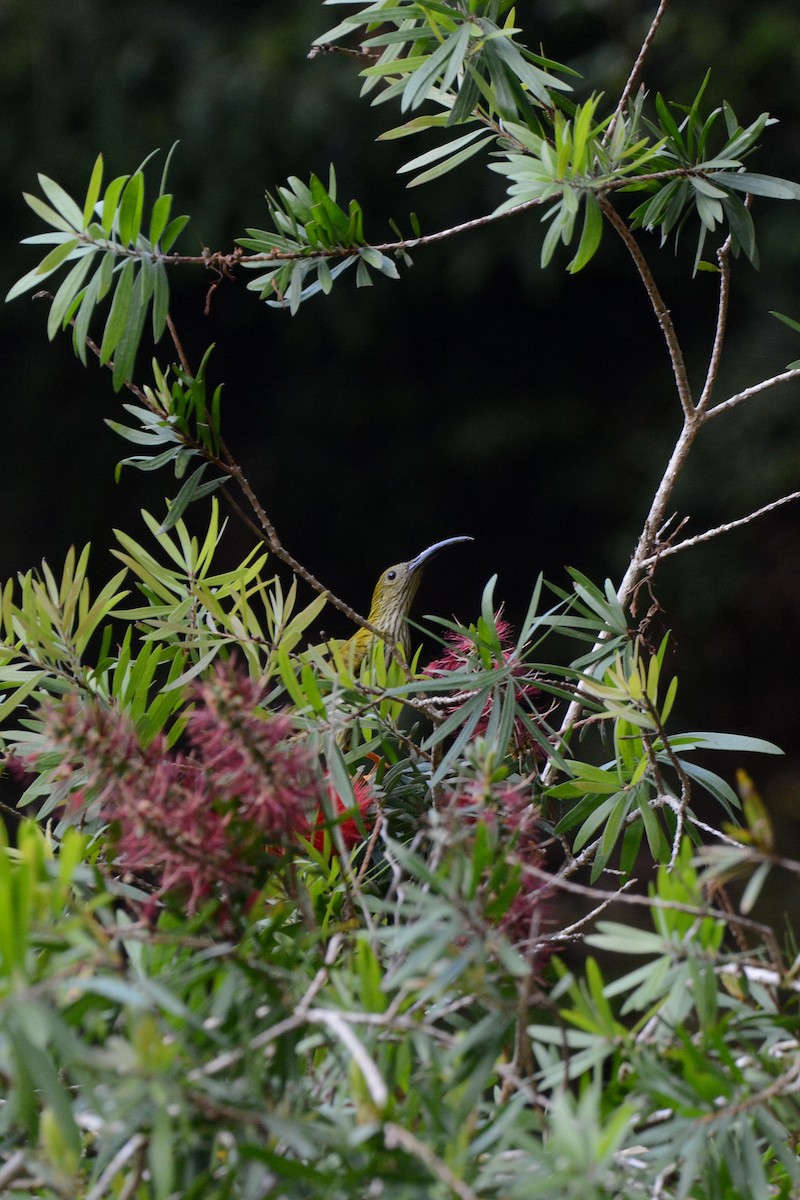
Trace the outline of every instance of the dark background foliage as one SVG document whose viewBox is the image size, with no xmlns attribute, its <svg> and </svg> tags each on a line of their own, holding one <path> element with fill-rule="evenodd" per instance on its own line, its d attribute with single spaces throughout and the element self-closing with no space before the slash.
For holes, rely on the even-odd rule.
<svg viewBox="0 0 800 1200">
<path fill-rule="evenodd" d="M 426 579 L 418 610 L 474 618 L 484 582 L 493 572 L 512 619 L 524 609 L 537 571 L 563 585 L 568 564 L 598 579 L 620 577 L 679 424 L 664 344 L 626 256 L 609 231 L 591 268 L 576 277 L 537 268 L 541 231 L 533 214 L 419 252 L 402 282 L 356 291 L 346 275 L 331 299 L 308 302 L 294 319 L 263 306 L 238 283 L 223 283 L 202 315 L 210 279 L 195 267 L 176 277 L 174 315 L 193 357 L 214 340 L 213 379 L 224 380 L 228 438 L 288 547 L 330 586 L 363 611 L 377 571 L 442 537 L 471 532 L 476 546 L 439 560 Z M 189 2 L 0 0 L 0 216 L 7 232 L 0 277 L 2 293 L 34 260 L 17 239 L 37 229 L 20 196 L 41 170 L 82 196 L 96 152 L 103 150 L 109 175 L 132 171 L 152 149 L 180 141 L 171 176 L 177 211 L 193 214 L 181 247 L 223 249 L 264 215 L 264 190 L 336 163 L 340 201 L 361 200 L 372 239 L 390 237 L 390 216 L 405 228 L 414 209 L 426 233 L 491 210 L 501 198 L 501 181 L 478 160 L 415 193 L 395 174 L 411 143 L 371 143 L 399 115 L 361 103 L 352 61 L 333 53 L 307 61 L 308 45 L 340 14 L 313 0 Z M 680 724 L 767 736 L 785 747 L 787 758 L 749 763 L 796 852 L 800 833 L 800 745 L 797 738 L 800 551 L 796 507 L 663 564 L 656 580 L 664 626 L 675 632 Z M 1 311 L 0 338 L 4 368 L 1 578 L 92 539 L 99 574 L 116 524 L 139 536 L 138 507 L 161 508 L 163 480 L 136 474 L 115 486 L 112 468 L 125 449 L 101 420 L 118 406 L 103 371 L 78 367 L 66 339 L 44 345 L 45 305 L 24 298 Z M 800 156 L 800 14 L 789 1 L 707 6 L 674 0 L 645 73 L 648 87 L 688 103 L 711 65 L 710 96 L 730 99 L 743 125 L 768 108 L 782 124 L 766 131 L 754 169 L 797 179 Z M 732 519 L 799 486 L 797 387 L 776 392 L 715 423 L 684 474 L 678 504 L 693 517 L 689 533 Z M 800 318 L 795 282 L 800 262 L 798 207 L 758 201 L 762 272 L 737 263 L 730 337 L 718 398 L 777 371 L 800 354 L 800 342 L 767 314 L 773 308 Z M 634 0 L 542 0 L 518 5 L 518 21 L 548 53 L 604 81 L 609 96 L 618 93 L 655 5 Z M 714 276 L 692 277 L 689 237 L 677 256 L 644 240 L 687 350 L 692 379 L 703 378 L 716 300 Z M 249 545 L 250 534 L 236 531 L 234 553 Z M 346 633 L 333 613 L 329 633 Z"/>
</svg>

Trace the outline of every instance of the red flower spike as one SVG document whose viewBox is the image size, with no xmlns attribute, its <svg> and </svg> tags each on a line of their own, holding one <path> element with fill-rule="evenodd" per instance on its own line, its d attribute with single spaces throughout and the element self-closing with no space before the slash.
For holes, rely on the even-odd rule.
<svg viewBox="0 0 800 1200">
<path fill-rule="evenodd" d="M 330 785 L 329 792 L 335 818 L 349 811 L 353 814 L 340 821 L 336 821 L 346 847 L 349 851 L 364 841 L 363 828 L 369 833 L 375 822 L 368 816 L 376 803 L 368 780 L 362 776 L 352 780 L 353 796 L 360 815 L 360 825 L 352 809 L 352 805 L 344 801 Z M 323 811 L 319 810 L 312 830 L 309 831 L 312 844 L 318 853 L 322 853 L 324 849 L 324 836 L 328 821 Z M 331 839 L 335 851 L 337 843 Z"/>
<path fill-rule="evenodd" d="M 63 774 L 81 767 L 85 792 L 115 834 L 118 869 L 154 876 L 157 897 L 170 893 L 182 900 L 191 914 L 211 898 L 223 898 L 229 912 L 246 901 L 268 868 L 268 847 L 288 843 L 308 827 L 308 814 L 319 806 L 317 761 L 295 737 L 291 718 L 261 711 L 262 688 L 232 666 L 221 666 L 210 680 L 194 685 L 188 696 L 197 704 L 186 720 L 187 752 L 170 752 L 163 734 L 142 748 L 131 723 L 114 710 L 70 695 L 45 709 L 45 729 L 50 747 L 63 753 Z"/>
</svg>

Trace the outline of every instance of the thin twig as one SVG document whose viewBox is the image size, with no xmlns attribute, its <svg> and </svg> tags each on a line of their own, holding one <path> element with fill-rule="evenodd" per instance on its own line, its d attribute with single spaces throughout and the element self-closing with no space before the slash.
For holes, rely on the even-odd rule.
<svg viewBox="0 0 800 1200">
<path fill-rule="evenodd" d="M 786 504 L 800 499 L 800 491 L 796 491 L 749 513 L 747 516 L 720 525 L 695 536 L 670 545 L 660 547 L 656 553 L 642 560 L 640 566 L 646 567 L 661 559 L 712 539 L 717 536 L 727 533 L 734 529 L 748 524 L 760 517 L 779 508 Z"/>
<path fill-rule="evenodd" d="M 615 126 L 622 115 L 637 84 L 642 71 L 643 65 L 668 6 L 669 0 L 660 0 L 658 8 L 621 94 L 615 110 L 603 139 L 603 144 L 607 145 L 613 133 Z"/>
<path fill-rule="evenodd" d="M 380 1114 L 385 1111 L 389 1098 L 389 1090 L 378 1069 L 377 1065 L 363 1044 L 354 1034 L 341 1013 L 331 1010 L 310 1010 L 307 1014 L 307 1019 L 325 1025 L 339 1040 L 348 1052 L 360 1072 L 375 1107 Z"/>
<path fill-rule="evenodd" d="M 167 311 L 166 320 L 167 326 L 182 367 L 186 374 L 191 376 L 192 374 L 186 355 L 170 313 Z"/>
<path fill-rule="evenodd" d="M 706 413 L 710 399 L 718 374 L 727 326 L 727 318 L 730 295 L 730 252 L 732 244 L 732 235 L 729 235 L 717 253 L 717 258 L 720 274 L 717 314 L 714 339 L 706 379 L 697 406 L 697 413 Z"/>
<path fill-rule="evenodd" d="M 409 1130 L 394 1122 L 387 1122 L 384 1127 L 384 1138 L 387 1149 L 393 1149 L 400 1146 L 429 1169 L 432 1174 L 462 1200 L 480 1200 L 478 1194 L 465 1182 L 453 1173 L 449 1166 L 439 1158 L 427 1144 L 421 1141 Z"/>
<path fill-rule="evenodd" d="M 348 604 L 333 593 L 306 568 L 286 549 L 239 465 L 224 442 L 220 442 L 220 456 L 212 455 L 203 444 L 185 433 L 180 436 L 186 448 L 194 450 L 235 483 L 255 514 L 257 521 L 253 521 L 231 495 L 225 492 L 227 502 L 244 522 L 267 546 L 271 552 L 314 590 L 326 596 L 330 604 L 356 624 L 367 629 L 376 636 L 383 639 L 394 653 L 395 649 L 386 634 L 371 624 Z M 127 379 L 124 385 L 144 407 L 163 419 L 165 414 L 153 403 L 144 389 Z M 188 375 L 192 374 L 176 330 L 168 317 L 170 330 L 182 367 Z M 88 335 L 84 340 L 88 349 L 100 360 L 101 354 L 100 346 Z M 43 291 L 36 293 L 35 298 L 46 298 L 53 302 L 53 294 Z M 114 362 L 110 360 L 104 365 L 113 372 Z"/>
<path fill-rule="evenodd" d="M 775 962 L 781 961 L 773 930 L 769 927 L 744 916 L 710 906 L 706 907 L 623 890 L 611 893 L 606 890 L 578 883 L 562 874 L 556 875 L 530 864 L 525 864 L 523 870 L 525 875 L 564 891 L 589 898 L 594 903 L 600 903 L 605 907 L 618 903 L 668 911 L 680 912 L 700 918 L 708 918 L 734 924 L 756 934 L 766 942 Z M 559 931 L 542 939 L 543 944 L 559 941 Z"/>
<path fill-rule="evenodd" d="M 127 1140 L 109 1162 L 101 1174 L 96 1183 L 86 1195 L 86 1200 L 98 1200 L 109 1188 L 118 1172 L 147 1142 L 142 1132 L 137 1132 Z"/>
<path fill-rule="evenodd" d="M 571 924 L 559 930 L 556 934 L 550 935 L 551 940 L 559 942 L 563 940 L 573 940 L 575 934 L 592 922 L 611 906 L 623 893 L 635 885 L 636 880 L 631 878 L 616 892 L 608 892 L 603 900 L 599 903 L 589 912 Z"/>
<path fill-rule="evenodd" d="M 624 219 L 618 213 L 606 196 L 600 196 L 599 203 L 602 211 L 625 245 L 636 267 L 651 303 L 652 308 L 662 330 L 670 357 L 677 390 L 686 421 L 692 421 L 696 414 L 682 349 L 669 311 L 662 297 L 649 266 L 636 240 Z"/>
<path fill-rule="evenodd" d="M 331 939 L 326 950 L 324 962 L 317 972 L 303 996 L 295 1007 L 293 1014 L 282 1021 L 278 1022 L 250 1040 L 246 1047 L 239 1047 L 221 1054 L 202 1066 L 189 1072 L 187 1078 L 191 1083 L 203 1077 L 216 1074 L 239 1062 L 245 1056 L 270 1044 L 285 1034 L 301 1027 L 305 1023 L 308 1010 L 319 991 L 329 978 L 329 968 L 335 961 L 343 941 L 342 934 L 335 934 Z"/>
<path fill-rule="evenodd" d="M 25 1173 L 26 1169 L 26 1154 L 24 1150 L 18 1150 L 8 1158 L 0 1169 L 0 1188 L 9 1186 L 15 1180 Z"/>
<path fill-rule="evenodd" d="M 728 411 L 750 398 L 774 387 L 800 378 L 800 368 L 791 368 L 747 388 L 714 406 L 708 409 L 704 415 L 707 420 Z"/>
<path fill-rule="evenodd" d="M 736 1103 L 719 1107 L 712 1107 L 711 1111 L 699 1115 L 695 1119 L 699 1125 L 714 1123 L 740 1114 L 761 1105 L 777 1096 L 796 1091 L 800 1088 L 800 1058 L 793 1063 L 790 1069 L 768 1086 Z"/>
</svg>

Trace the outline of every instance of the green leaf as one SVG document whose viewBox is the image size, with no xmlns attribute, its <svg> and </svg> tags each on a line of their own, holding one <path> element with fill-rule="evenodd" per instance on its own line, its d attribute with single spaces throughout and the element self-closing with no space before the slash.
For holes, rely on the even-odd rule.
<svg viewBox="0 0 800 1200">
<path fill-rule="evenodd" d="M 169 224 L 165 230 L 161 238 L 161 249 L 164 254 L 168 253 L 179 236 L 187 224 L 190 218 L 184 215 L 174 218 Z"/>
<path fill-rule="evenodd" d="M 154 263 L 153 298 L 152 323 L 154 340 L 158 342 L 161 338 L 166 327 L 169 303 L 169 286 L 166 269 L 162 260 L 158 259 Z"/>
<path fill-rule="evenodd" d="M 104 254 L 99 267 L 98 294 L 98 300 L 102 300 L 108 293 L 112 285 L 114 272 L 117 262 L 117 256 L 114 250 L 109 248 Z"/>
<path fill-rule="evenodd" d="M 398 169 L 398 174 L 409 172 L 436 161 L 471 143 L 477 138 L 486 137 L 486 130 L 478 128 L 449 142 L 438 146 L 412 159 Z"/>
<path fill-rule="evenodd" d="M 126 246 L 135 244 L 139 235 L 140 231 L 144 199 L 144 180 L 141 172 L 137 172 L 128 180 L 123 193 L 119 209 L 118 224 L 119 236 L 122 244 Z"/>
<path fill-rule="evenodd" d="M 781 178 L 747 172 L 734 173 L 730 172 L 709 174 L 709 178 L 713 179 L 721 186 L 752 194 L 765 196 L 777 199 L 792 200 L 800 200 L 800 185 Z"/>
<path fill-rule="evenodd" d="M 57 331 L 61 328 L 68 310 L 83 285 L 83 281 L 94 259 L 94 252 L 89 252 L 76 262 L 61 284 L 53 300 L 48 318 L 47 330 L 48 338 L 52 340 Z"/>
<path fill-rule="evenodd" d="M 102 179 L 104 163 L 102 154 L 98 154 L 92 171 L 83 209 L 83 228 L 87 227 L 93 219 L 95 214 L 95 206 L 98 201 Z"/>
<path fill-rule="evenodd" d="M 81 243 L 79 239 L 71 239 L 56 247 L 45 256 L 36 269 L 36 274 L 43 277 L 50 274 L 58 268 L 65 260 L 69 258 Z"/>
<path fill-rule="evenodd" d="M 168 514 L 159 527 L 158 532 L 165 533 L 174 527 L 192 501 L 210 493 L 226 482 L 226 477 L 221 477 L 203 484 L 202 479 L 208 464 L 203 462 L 186 481 L 175 498 L 170 504 Z"/>
<path fill-rule="evenodd" d="M 106 236 L 111 236 L 112 229 L 116 215 L 120 195 L 129 177 L 125 175 L 118 177 L 111 181 L 106 190 L 103 201 L 101 223 Z"/>
<path fill-rule="evenodd" d="M 110 360 L 126 326 L 130 310 L 131 298 L 137 263 L 132 259 L 127 259 L 124 264 L 118 281 L 105 327 L 100 352 L 100 362 L 102 366 Z"/>
<path fill-rule="evenodd" d="M 401 102 L 401 112 L 417 106 L 425 100 L 441 73 L 441 87 L 444 91 L 451 85 L 462 65 L 469 43 L 472 26 L 471 22 L 464 22 L 454 33 L 450 34 L 410 77 L 404 87 Z"/>
<path fill-rule="evenodd" d="M 151 216 L 149 232 L 149 242 L 155 248 L 168 223 L 172 202 L 172 195 L 164 194 L 158 197 L 154 204 Z"/>
<path fill-rule="evenodd" d="M 492 140 L 492 135 L 486 135 L 485 131 L 479 131 L 483 136 L 472 144 L 467 145 L 456 153 L 410 180 L 408 184 L 409 188 L 419 186 L 440 177 L 452 170 L 484 148 L 488 141 Z M 452 142 L 447 148 L 451 148 Z M 459 143 L 463 140 L 457 139 Z"/>
<path fill-rule="evenodd" d="M 447 115 L 424 115 L 413 118 L 402 125 L 382 133 L 376 140 L 380 141 L 391 140 L 407 136 L 432 128 L 444 128 L 447 121 Z"/>
<path fill-rule="evenodd" d="M 760 738 L 743 735 L 711 732 L 689 732 L 669 737 L 671 747 L 682 750 L 693 749 L 707 749 L 732 751 L 747 753 L 784 754 L 783 750 L 775 744 Z"/>
<path fill-rule="evenodd" d="M 67 220 L 38 197 L 28 193 L 23 193 L 23 198 L 36 215 L 47 224 L 70 235 L 75 235 L 76 229 Z"/>
<path fill-rule="evenodd" d="M 43 174 L 39 174 L 38 179 L 44 193 L 55 209 L 69 224 L 73 230 L 79 231 L 83 230 L 83 215 L 80 209 L 73 199 L 66 193 L 62 187 L 53 180 Z"/>
<path fill-rule="evenodd" d="M 139 266 L 139 271 L 131 292 L 131 300 L 125 325 L 116 347 L 114 357 L 113 386 L 117 391 L 132 377 L 137 353 L 140 345 L 150 297 L 152 293 L 154 274 L 153 263 L 148 259 L 141 259 Z"/>
<path fill-rule="evenodd" d="M 577 252 L 566 269 L 573 274 L 581 270 L 589 262 L 596 252 L 600 244 L 603 224 L 602 214 L 599 203 L 593 192 L 588 191 L 584 192 L 584 225 Z"/>
<path fill-rule="evenodd" d="M 797 321 L 785 315 L 773 310 L 770 310 L 770 314 L 789 327 L 795 332 L 800 333 L 800 322 Z"/>
</svg>

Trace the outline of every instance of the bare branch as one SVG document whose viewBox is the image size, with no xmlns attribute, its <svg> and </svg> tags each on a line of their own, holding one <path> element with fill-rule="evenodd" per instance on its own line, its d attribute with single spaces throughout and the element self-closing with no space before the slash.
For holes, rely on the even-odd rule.
<svg viewBox="0 0 800 1200">
<path fill-rule="evenodd" d="M 775 940 L 774 932 L 770 927 L 736 913 L 709 906 L 701 906 L 628 891 L 621 888 L 615 892 L 579 883 L 562 875 L 556 875 L 530 864 L 525 864 L 523 870 L 525 875 L 555 888 L 588 898 L 599 908 L 605 909 L 610 905 L 618 903 L 661 910 L 679 912 L 703 918 L 710 918 L 736 924 L 756 934 L 772 945 Z M 559 931 L 541 940 L 546 942 L 559 940 Z"/>
<path fill-rule="evenodd" d="M 622 92 L 614 113 L 603 138 L 603 144 L 607 145 L 613 133 L 615 126 L 622 115 L 639 80 L 643 65 L 668 6 L 669 0 L 661 0 Z"/>
<path fill-rule="evenodd" d="M 449 1166 L 439 1158 L 429 1146 L 420 1140 L 409 1130 L 393 1122 L 388 1122 L 384 1127 L 384 1138 L 387 1149 L 391 1149 L 400 1146 L 429 1169 L 432 1174 L 462 1200 L 481 1200 L 469 1185 L 453 1173 Z"/>
<path fill-rule="evenodd" d="M 758 518 L 786 504 L 800 499 L 800 491 L 796 491 L 750 513 L 746 516 L 715 527 L 695 536 L 661 548 L 656 553 L 641 561 L 641 566 L 646 567 L 661 559 L 707 541 L 722 534 L 727 533 L 738 527 L 746 525 Z"/>
<path fill-rule="evenodd" d="M 695 419 L 695 409 L 682 350 L 668 309 L 661 295 L 649 266 L 636 240 L 628 226 L 607 198 L 603 196 L 599 201 L 602 211 L 624 243 L 635 265 L 643 283 L 655 315 L 663 332 L 670 357 L 677 390 L 686 421 Z"/>
<path fill-rule="evenodd" d="M 349 1053 L 359 1070 L 376 1108 L 379 1112 L 383 1112 L 388 1104 L 389 1092 L 376 1064 L 361 1041 L 357 1038 L 340 1013 L 332 1010 L 310 1010 L 307 1014 L 307 1020 L 323 1024 L 333 1033 Z"/>
<path fill-rule="evenodd" d="M 769 389 L 800 378 L 800 368 L 792 368 L 753 385 L 712 407 L 707 410 L 705 417 L 709 419 L 730 410 L 744 401 Z"/>
<path fill-rule="evenodd" d="M 726 330 L 728 309 L 730 294 L 730 253 L 732 242 L 730 234 L 717 252 L 717 258 L 720 274 L 718 306 L 714 340 L 708 370 L 702 392 L 697 405 L 697 413 L 706 412 L 718 374 Z"/>
</svg>

